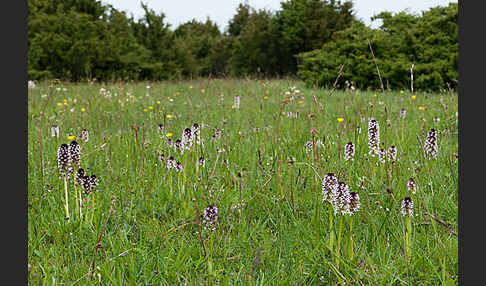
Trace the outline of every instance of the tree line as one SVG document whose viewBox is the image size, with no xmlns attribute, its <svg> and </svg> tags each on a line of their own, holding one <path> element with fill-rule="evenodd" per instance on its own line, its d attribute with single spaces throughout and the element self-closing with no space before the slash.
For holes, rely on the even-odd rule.
<svg viewBox="0 0 486 286">
<path fill-rule="evenodd" d="M 384 23 L 377 29 L 369 28 L 356 18 L 352 1 L 316 0 L 282 0 L 280 10 L 255 9 L 247 3 L 240 3 L 224 32 L 209 17 L 204 21 L 191 20 L 174 28 L 168 23 L 163 12 L 156 12 L 145 4 L 140 3 L 145 15 L 137 19 L 107 4 L 94 0 L 28 0 L 28 79 L 33 80 L 54 78 L 77 81 L 96 78 L 101 81 L 116 80 L 173 80 L 203 77 L 274 77 L 297 76 L 312 85 L 324 86 L 332 84 L 342 64 L 346 64 L 341 77 L 363 87 L 378 87 L 375 67 L 368 45 L 369 41 L 383 78 L 389 86 L 396 87 L 403 85 L 407 80 L 406 72 L 411 62 L 415 64 L 417 87 L 431 88 L 448 83 L 457 85 L 457 4 L 431 9 L 419 16 L 402 12 L 394 15 L 385 11 L 375 17 Z"/>
</svg>

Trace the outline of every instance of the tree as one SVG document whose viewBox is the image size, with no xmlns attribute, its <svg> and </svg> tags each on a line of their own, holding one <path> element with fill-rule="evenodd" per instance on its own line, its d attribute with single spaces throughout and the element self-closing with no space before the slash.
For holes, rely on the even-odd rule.
<svg viewBox="0 0 486 286">
<path fill-rule="evenodd" d="M 349 27 L 354 19 L 352 2 L 348 1 L 341 3 L 340 1 L 312 0 L 288 0 L 281 3 L 281 10 L 276 13 L 276 20 L 278 24 L 281 38 L 279 45 L 286 48 L 282 52 L 281 62 L 285 65 L 285 69 L 295 73 L 297 69 L 296 55 L 300 53 L 306 52 L 322 48 L 322 45 L 330 41 L 336 32 Z"/>
</svg>

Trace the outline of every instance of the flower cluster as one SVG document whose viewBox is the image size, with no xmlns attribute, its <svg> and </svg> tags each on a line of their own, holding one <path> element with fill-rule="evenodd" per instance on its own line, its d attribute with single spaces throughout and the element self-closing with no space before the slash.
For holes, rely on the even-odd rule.
<svg viewBox="0 0 486 286">
<path fill-rule="evenodd" d="M 69 147 L 67 144 L 63 143 L 59 148 L 57 153 L 58 163 L 58 167 L 61 177 L 68 177 L 69 175 L 72 171 L 72 162 L 71 155 L 69 151 Z"/>
<path fill-rule="evenodd" d="M 378 158 L 380 163 L 385 163 L 386 155 L 387 154 L 386 149 L 382 148 L 380 148 L 378 152 Z"/>
<path fill-rule="evenodd" d="M 408 190 L 414 194 L 416 193 L 417 187 L 417 186 L 413 178 L 410 178 L 408 181 L 407 186 Z"/>
<path fill-rule="evenodd" d="M 205 166 L 205 161 L 203 157 L 200 157 L 198 160 L 198 164 L 203 167 Z"/>
<path fill-rule="evenodd" d="M 306 150 L 306 154 L 307 153 L 311 152 L 314 146 L 314 143 L 311 141 L 307 141 L 305 145 Z"/>
<path fill-rule="evenodd" d="M 322 188 L 323 202 L 325 201 L 329 201 L 332 193 L 333 193 L 333 189 L 338 183 L 338 177 L 333 173 L 327 173 L 324 177 L 322 183 Z"/>
<path fill-rule="evenodd" d="M 172 139 L 168 137 L 168 143 L 169 147 L 173 147 L 171 146 L 174 145 L 174 150 L 179 152 L 184 153 L 184 150 L 190 150 L 194 146 L 194 142 L 198 145 L 202 144 L 200 133 L 200 128 L 199 124 L 195 123 L 190 127 L 192 128 L 185 128 L 182 133 L 181 138 L 183 139 L 176 139 L 173 145 L 172 143 Z M 159 127 L 161 126 L 160 124 Z M 159 131 L 162 132 L 164 131 Z"/>
<path fill-rule="evenodd" d="M 193 145 L 193 134 L 190 128 L 185 128 L 182 134 L 182 148 L 186 150 L 190 150 Z"/>
<path fill-rule="evenodd" d="M 432 128 L 428 133 L 428 137 L 427 135 L 424 145 L 425 153 L 426 158 L 436 158 L 438 150 L 437 138 L 437 134 L 436 130 Z"/>
<path fill-rule="evenodd" d="M 204 229 L 209 229 L 212 231 L 216 230 L 216 224 L 218 217 L 218 209 L 216 206 L 210 205 L 209 206 L 205 208 L 203 214 L 201 214 L 202 224 L 204 225 Z"/>
<path fill-rule="evenodd" d="M 157 126 L 157 131 L 158 133 L 163 134 L 165 130 L 165 129 L 164 125 L 160 124 Z"/>
<path fill-rule="evenodd" d="M 51 128 L 51 136 L 54 137 L 60 138 L 59 137 L 59 126 L 55 125 L 54 124 Z"/>
<path fill-rule="evenodd" d="M 78 168 L 80 167 L 80 160 L 81 150 L 80 146 L 76 141 L 72 141 L 69 146 L 69 152 L 71 157 L 72 163 L 73 164 Z"/>
<path fill-rule="evenodd" d="M 98 184 L 98 177 L 94 174 L 90 176 L 86 175 L 84 169 L 80 168 L 76 174 L 75 178 L 77 185 L 81 185 L 84 189 L 86 194 L 96 191 L 95 188 Z"/>
<path fill-rule="evenodd" d="M 400 111 L 400 116 L 403 118 L 405 118 L 406 114 L 406 110 L 402 108 Z"/>
<path fill-rule="evenodd" d="M 396 146 L 393 145 L 389 147 L 387 155 L 388 155 L 388 160 L 392 162 L 392 163 L 396 162 L 397 158 L 397 150 Z"/>
<path fill-rule="evenodd" d="M 401 205 L 401 212 L 402 216 L 408 216 L 412 217 L 413 215 L 413 202 L 410 197 L 407 197 L 403 199 Z"/>
<path fill-rule="evenodd" d="M 195 140 L 197 145 L 201 145 L 202 143 L 200 133 L 201 128 L 199 124 L 195 122 L 191 128 L 192 135 L 194 139 Z"/>
<path fill-rule="evenodd" d="M 293 112 L 288 111 L 287 113 L 286 111 L 286 116 L 292 118 L 296 118 L 298 117 L 298 113 L 296 111 L 295 113 Z"/>
<path fill-rule="evenodd" d="M 338 177 L 333 173 L 329 173 L 324 176 L 322 184 L 322 188 L 323 202 L 328 201 L 332 205 L 334 210 L 334 214 L 340 213 L 352 215 L 357 212 L 360 206 L 359 195 L 355 192 L 350 192 L 349 186 L 344 182 L 339 182 Z"/>
<path fill-rule="evenodd" d="M 355 148 L 353 143 L 352 142 L 348 142 L 345 146 L 344 151 L 344 157 L 345 161 L 354 160 Z"/>
<path fill-rule="evenodd" d="M 168 170 L 169 168 L 169 170 L 177 167 L 177 165 L 176 161 L 173 156 L 170 156 L 166 161 L 166 166 Z"/>
<path fill-rule="evenodd" d="M 85 142 L 88 142 L 89 138 L 89 133 L 87 129 L 83 129 L 81 133 L 81 137 L 80 135 L 81 139 Z"/>
<path fill-rule="evenodd" d="M 379 145 L 380 141 L 379 126 L 378 122 L 375 119 L 371 118 L 368 124 L 368 136 L 369 142 L 368 140 L 369 150 L 369 154 L 373 156 L 378 154 L 379 152 Z"/>
<path fill-rule="evenodd" d="M 212 137 L 213 140 L 217 140 L 217 139 L 221 138 L 222 134 L 222 131 L 218 130 L 217 129 Z"/>
<path fill-rule="evenodd" d="M 240 105 L 240 96 L 234 96 L 234 107 L 237 109 L 239 109 Z"/>
</svg>

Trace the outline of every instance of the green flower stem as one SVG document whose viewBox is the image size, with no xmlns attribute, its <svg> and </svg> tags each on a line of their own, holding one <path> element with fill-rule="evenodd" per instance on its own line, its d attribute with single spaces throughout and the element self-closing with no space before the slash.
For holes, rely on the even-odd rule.
<svg viewBox="0 0 486 286">
<path fill-rule="evenodd" d="M 339 261 L 338 256 L 340 256 L 340 247 L 341 237 L 343 225 L 343 217 L 341 214 L 339 221 L 339 225 L 337 241 L 336 255 L 337 253 L 336 262 L 336 267 L 340 266 L 339 265 Z"/>
<path fill-rule="evenodd" d="M 79 191 L 79 217 L 81 221 L 82 219 L 82 194 L 80 189 Z"/>
<path fill-rule="evenodd" d="M 406 226 L 405 233 L 405 246 L 407 257 L 409 260 L 411 257 L 411 238 L 412 230 L 411 217 L 407 215 L 404 219 L 405 221 L 405 228 Z"/>
<path fill-rule="evenodd" d="M 68 199 L 68 193 L 67 180 L 67 176 L 64 176 L 64 181 L 65 197 L 65 205 L 66 219 L 69 220 L 70 218 L 69 210 Z"/>
<path fill-rule="evenodd" d="M 354 250 L 353 252 L 354 244 L 353 246 L 354 242 L 352 231 L 353 226 L 352 221 L 353 223 L 352 215 L 349 220 L 349 238 L 348 255 L 349 259 L 352 261 L 354 257 Z"/>
<path fill-rule="evenodd" d="M 329 242 L 329 248 L 332 252 L 334 239 L 333 230 L 333 219 L 332 208 L 329 204 L 329 235 L 330 233 Z"/>
</svg>

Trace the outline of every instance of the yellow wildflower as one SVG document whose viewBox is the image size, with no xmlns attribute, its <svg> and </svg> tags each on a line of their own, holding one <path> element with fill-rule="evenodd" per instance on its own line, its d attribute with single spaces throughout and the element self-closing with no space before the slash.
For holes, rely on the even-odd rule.
<svg viewBox="0 0 486 286">
<path fill-rule="evenodd" d="M 425 109 L 423 106 L 419 106 L 418 109 L 422 111 L 426 110 Z"/>
<path fill-rule="evenodd" d="M 417 96 L 413 95 L 411 96 L 412 100 L 415 100 L 417 98 L 415 97 Z"/>
<path fill-rule="evenodd" d="M 162 103 L 159 101 L 155 102 L 159 105 Z"/>
<path fill-rule="evenodd" d="M 87 110 L 85 108 L 81 108 L 81 112 L 85 112 Z"/>
<path fill-rule="evenodd" d="M 146 112 L 149 110 L 145 108 L 143 111 Z"/>
<path fill-rule="evenodd" d="M 72 141 L 75 137 L 76 136 L 68 136 L 67 139 Z"/>
<path fill-rule="evenodd" d="M 400 90 L 400 94 L 404 94 L 404 91 L 402 90 Z"/>
<path fill-rule="evenodd" d="M 344 118 L 340 118 L 342 117 L 338 118 L 337 119 L 338 122 L 343 122 L 344 120 Z"/>
<path fill-rule="evenodd" d="M 153 106 L 149 106 L 148 109 L 152 110 L 153 108 Z"/>
<path fill-rule="evenodd" d="M 264 96 L 264 99 L 267 100 L 268 98 L 268 96 Z"/>
<path fill-rule="evenodd" d="M 58 106 L 62 106 L 62 103 L 58 102 L 57 105 Z"/>
<path fill-rule="evenodd" d="M 174 136 L 173 135 L 173 133 L 169 132 L 165 135 L 168 137 Z"/>
<path fill-rule="evenodd" d="M 174 115 L 168 114 L 167 113 L 166 118 L 170 119 L 174 117 L 172 116 Z"/>
</svg>

